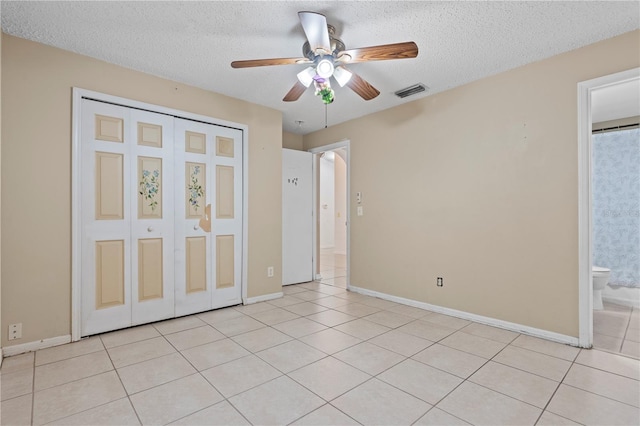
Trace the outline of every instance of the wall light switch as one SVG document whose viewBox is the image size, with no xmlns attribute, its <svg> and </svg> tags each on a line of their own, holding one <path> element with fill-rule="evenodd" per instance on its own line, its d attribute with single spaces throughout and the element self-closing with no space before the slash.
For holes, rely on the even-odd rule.
<svg viewBox="0 0 640 426">
<path fill-rule="evenodd" d="M 359 216 L 363 216 L 363 206 L 357 206 L 357 215 Z"/>
</svg>

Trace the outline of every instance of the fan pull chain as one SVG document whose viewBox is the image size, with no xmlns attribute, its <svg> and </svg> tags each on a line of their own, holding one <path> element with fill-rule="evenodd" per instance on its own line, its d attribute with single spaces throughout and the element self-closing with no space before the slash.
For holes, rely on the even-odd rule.
<svg viewBox="0 0 640 426">
<path fill-rule="evenodd" d="M 327 127 L 327 118 L 328 104 L 325 104 L 325 130 Z"/>
</svg>

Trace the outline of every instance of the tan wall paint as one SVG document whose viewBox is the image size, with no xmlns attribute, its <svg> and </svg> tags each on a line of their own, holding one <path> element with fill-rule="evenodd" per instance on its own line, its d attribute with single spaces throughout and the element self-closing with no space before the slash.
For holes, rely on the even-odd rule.
<svg viewBox="0 0 640 426">
<path fill-rule="evenodd" d="M 303 150 L 303 135 L 301 135 L 283 131 L 283 135 L 282 146 L 284 148 L 298 150 Z"/>
<path fill-rule="evenodd" d="M 2 246 L 2 263 L 9 266 L 2 269 L 2 323 L 23 322 L 23 339 L 10 342 L 16 344 L 70 334 L 71 290 L 71 103 L 73 86 L 245 124 L 249 126 L 249 167 L 248 296 L 252 297 L 281 291 L 281 271 L 277 268 L 274 278 L 266 279 L 266 267 L 281 264 L 281 177 L 282 117 L 280 112 L 203 90 L 109 64 L 86 57 L 3 34 L 2 112 L 5 125 L 2 129 L 3 148 L 2 165 Z M 6 330 L 2 329 L 2 345 L 7 345 Z"/>
<path fill-rule="evenodd" d="M 362 190 L 364 217 L 355 216 L 356 200 L 351 199 L 351 284 L 372 290 L 577 337 L 578 333 L 578 275 L 577 82 L 640 66 L 640 30 L 538 62 L 304 136 L 305 150 L 346 139 L 351 140 L 351 196 Z M 435 287 L 437 276 L 444 277 L 444 288 Z"/>
<path fill-rule="evenodd" d="M 2 160 L 1 162 L 2 142 L 2 123 L 1 119 L 2 113 L 2 96 L 1 83 L 0 86 L 0 225 L 1 223 L 2 212 L 1 203 L 1 186 L 2 188 L 1 181 L 1 168 Z M 3 330 L 2 313 L 2 279 L 1 256 L 2 252 L 1 248 L 2 244 L 1 243 L 2 239 L 1 224 L 0 226 L 0 330 Z M 2 64 L 1 60 L 2 54 L 2 35 L 0 31 L 0 82 L 2 77 Z M 2 342 L 0 338 L 0 366 L 2 363 L 2 350 L 1 352 Z"/>
</svg>

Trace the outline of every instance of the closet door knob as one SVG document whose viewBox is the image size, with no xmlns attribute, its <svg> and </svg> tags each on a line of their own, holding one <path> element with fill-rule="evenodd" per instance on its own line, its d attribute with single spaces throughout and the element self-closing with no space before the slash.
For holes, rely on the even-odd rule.
<svg viewBox="0 0 640 426">
<path fill-rule="evenodd" d="M 199 226 L 198 225 L 194 225 L 193 229 L 196 230 L 200 229 L 199 228 Z"/>
<path fill-rule="evenodd" d="M 147 229 L 148 232 L 152 232 L 154 230 L 153 227 L 149 226 Z"/>
</svg>

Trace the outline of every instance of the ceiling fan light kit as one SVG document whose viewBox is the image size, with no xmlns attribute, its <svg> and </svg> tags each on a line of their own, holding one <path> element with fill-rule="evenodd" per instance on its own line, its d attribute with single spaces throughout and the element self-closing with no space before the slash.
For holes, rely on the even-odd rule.
<svg viewBox="0 0 640 426">
<path fill-rule="evenodd" d="M 303 45 L 303 58 L 280 58 L 234 61 L 230 64 L 234 68 L 242 68 L 279 65 L 306 64 L 313 64 L 297 74 L 297 81 L 282 100 L 286 102 L 296 101 L 313 82 L 316 89 L 316 95 L 320 95 L 325 104 L 333 102 L 335 95 L 329 81 L 332 76 L 341 87 L 347 86 L 366 101 L 373 99 L 380 94 L 378 90 L 358 75 L 344 68 L 343 64 L 372 61 L 415 58 L 418 54 L 418 48 L 415 42 L 406 42 L 352 49 L 347 50 L 343 42 L 335 37 L 335 28 L 327 24 L 326 17 L 320 13 L 301 11 L 298 15 L 307 40 Z"/>
</svg>

